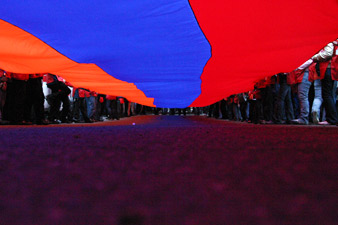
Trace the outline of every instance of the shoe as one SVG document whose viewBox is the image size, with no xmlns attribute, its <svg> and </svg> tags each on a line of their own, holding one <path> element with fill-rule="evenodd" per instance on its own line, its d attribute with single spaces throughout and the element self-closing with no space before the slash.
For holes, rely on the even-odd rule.
<svg viewBox="0 0 338 225">
<path fill-rule="evenodd" d="M 17 125 L 32 125 L 32 122 L 23 120 L 24 121 L 21 121 L 17 122 Z"/>
<path fill-rule="evenodd" d="M 314 124 L 318 125 L 319 123 L 318 112 L 314 111 L 312 112 L 312 116 L 313 124 Z"/>
<path fill-rule="evenodd" d="M 286 122 L 284 121 L 274 121 L 274 124 L 286 124 Z"/>
<path fill-rule="evenodd" d="M 53 124 L 60 124 L 62 122 L 56 119 L 55 120 L 51 120 L 50 123 Z"/>
<path fill-rule="evenodd" d="M 318 122 L 319 125 L 329 125 L 331 124 L 326 121 L 321 121 L 323 122 Z"/>
<path fill-rule="evenodd" d="M 299 119 L 293 119 L 295 120 L 291 120 L 292 125 L 293 124 L 302 125 L 306 125 L 309 124 Z"/>
<path fill-rule="evenodd" d="M 71 121 L 67 119 L 63 119 L 62 118 L 61 123 L 71 123 Z"/>
<path fill-rule="evenodd" d="M 85 119 L 85 123 L 92 123 L 94 122 L 90 119 L 86 120 Z"/>
<path fill-rule="evenodd" d="M 259 124 L 266 124 L 266 121 L 264 120 L 259 120 Z"/>
<path fill-rule="evenodd" d="M 11 123 L 8 121 L 4 120 L 0 120 L 0 125 L 9 125 Z"/>
<path fill-rule="evenodd" d="M 37 121 L 36 124 L 39 125 L 48 125 L 49 123 L 49 121 L 47 120 L 40 120 L 42 121 Z"/>
<path fill-rule="evenodd" d="M 74 119 L 73 117 L 72 122 L 75 123 L 79 123 L 81 122 L 77 119 Z"/>
</svg>

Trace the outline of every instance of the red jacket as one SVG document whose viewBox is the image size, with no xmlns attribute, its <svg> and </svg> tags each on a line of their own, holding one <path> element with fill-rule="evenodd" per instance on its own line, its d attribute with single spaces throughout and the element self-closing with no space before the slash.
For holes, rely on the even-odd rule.
<svg viewBox="0 0 338 225">
<path fill-rule="evenodd" d="M 302 82 L 305 71 L 306 70 L 303 70 L 297 69 L 289 73 L 287 80 L 288 78 L 288 84 L 293 85 L 293 84 L 297 84 Z"/>
<path fill-rule="evenodd" d="M 106 97 L 107 100 L 116 100 L 117 97 L 116 96 L 108 95 Z"/>
<path fill-rule="evenodd" d="M 13 79 L 27 81 L 29 78 L 29 74 L 25 74 L 13 73 L 12 76 Z"/>
<path fill-rule="evenodd" d="M 317 63 L 314 63 L 310 65 L 309 68 L 309 81 L 312 82 L 315 80 L 320 79 L 321 79 L 321 75 L 320 77 L 318 74 L 316 68 Z M 323 75 L 322 77 L 324 77 L 324 73 Z"/>
<path fill-rule="evenodd" d="M 94 91 L 91 91 L 90 93 L 90 97 L 91 96 L 97 97 L 98 95 L 98 93 Z"/>
<path fill-rule="evenodd" d="M 40 78 L 43 77 L 43 74 L 29 74 L 29 78 L 32 79 Z"/>
<path fill-rule="evenodd" d="M 265 88 L 267 85 L 266 80 L 264 79 L 259 80 L 256 84 L 257 88 L 262 89 L 260 88 Z"/>
<path fill-rule="evenodd" d="M 338 46 L 336 45 L 334 45 L 334 49 L 332 59 L 324 62 L 320 62 L 319 65 L 320 77 L 318 74 L 315 67 L 316 65 L 316 63 L 315 62 L 313 68 L 311 68 L 311 73 L 312 71 L 311 78 L 309 74 L 309 80 L 312 81 L 318 79 L 323 79 L 325 75 L 325 73 L 327 69 L 331 62 L 331 78 L 334 80 L 338 80 L 338 70 L 337 72 L 338 66 L 338 57 L 336 54 L 337 49 L 338 51 Z M 310 71 L 310 68 L 309 69 Z"/>
<path fill-rule="evenodd" d="M 51 84 L 56 81 L 55 79 L 55 75 L 49 74 L 45 74 L 44 77 L 44 81 L 48 84 L 46 85 Z"/>
<path fill-rule="evenodd" d="M 74 88 L 73 93 L 73 97 L 75 92 L 77 89 L 78 89 L 79 98 L 90 97 L 90 92 L 82 88 L 78 88 Z"/>
</svg>

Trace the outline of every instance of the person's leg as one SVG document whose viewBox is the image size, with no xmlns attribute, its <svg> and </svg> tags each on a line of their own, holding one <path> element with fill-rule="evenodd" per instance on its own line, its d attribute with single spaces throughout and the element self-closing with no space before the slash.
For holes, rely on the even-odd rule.
<svg viewBox="0 0 338 225">
<path fill-rule="evenodd" d="M 246 120 L 247 119 L 246 114 L 246 102 L 241 102 L 240 107 L 240 111 L 242 119 L 242 121 Z"/>
<path fill-rule="evenodd" d="M 309 91 L 311 84 L 311 83 L 308 79 L 309 72 L 307 71 L 305 71 L 302 82 L 298 84 L 298 95 L 300 106 L 300 115 L 298 120 L 297 121 L 302 124 L 308 124 L 309 120 L 309 98 L 308 100 Z"/>
<path fill-rule="evenodd" d="M 117 104 L 117 100 L 112 100 L 111 103 L 112 119 L 113 119 L 119 120 L 120 116 L 119 118 L 119 109 L 117 109 L 121 106 Z"/>
<path fill-rule="evenodd" d="M 15 88 L 13 82 L 7 82 L 7 86 L 5 99 L 5 103 L 3 107 L 2 115 L 2 119 L 5 120 L 10 121 L 14 121 L 14 112 L 15 94 Z"/>
<path fill-rule="evenodd" d="M 263 102 L 263 100 L 262 99 L 258 99 L 256 102 L 258 122 L 261 123 L 265 123 L 264 118 Z"/>
<path fill-rule="evenodd" d="M 291 96 L 291 88 L 288 84 L 287 86 L 287 95 L 285 96 L 286 110 L 285 108 L 286 117 L 286 121 L 287 123 L 291 123 L 291 122 L 294 118 L 294 113 L 292 101 Z"/>
<path fill-rule="evenodd" d="M 48 102 L 50 105 L 50 109 L 48 119 L 53 123 L 54 121 L 55 123 L 58 118 L 59 120 L 59 112 L 61 104 L 60 96 L 58 92 L 54 93 L 53 93 L 47 96 Z"/>
<path fill-rule="evenodd" d="M 277 117 L 278 113 L 278 97 L 279 93 L 280 85 L 276 83 L 277 84 L 274 84 L 272 89 L 273 91 L 273 108 L 272 121 L 274 122 L 278 121 Z"/>
<path fill-rule="evenodd" d="M 314 81 L 314 98 L 312 108 L 312 117 L 314 125 L 319 123 L 320 114 L 320 110 L 323 100 L 322 96 L 322 92 L 321 79 L 320 81 L 319 79 Z"/>
<path fill-rule="evenodd" d="M 337 100 L 337 81 L 335 80 L 333 80 L 333 89 L 332 93 L 334 100 L 335 103 Z"/>
<path fill-rule="evenodd" d="M 131 116 L 135 115 L 135 103 L 133 102 L 131 102 L 130 106 L 131 104 L 131 108 L 130 111 Z M 163 115 L 163 112 L 164 108 L 161 108 L 162 112 Z"/>
<path fill-rule="evenodd" d="M 198 115 L 199 117 L 200 113 L 200 108 L 199 107 L 195 107 L 196 111 L 196 115 Z"/>
<path fill-rule="evenodd" d="M 246 117 L 246 121 L 250 120 L 249 119 L 250 111 L 250 105 L 249 100 L 248 102 L 247 100 L 245 105 L 246 105 L 245 109 L 246 107 L 245 113 Z"/>
<path fill-rule="evenodd" d="M 232 108 L 233 120 L 236 121 L 238 120 L 238 114 L 236 110 L 237 110 L 236 105 L 237 104 L 233 103 L 231 105 Z"/>
<path fill-rule="evenodd" d="M 112 111 L 111 104 L 111 100 L 106 99 L 105 105 L 106 111 L 106 116 L 111 119 L 112 117 Z"/>
<path fill-rule="evenodd" d="M 88 96 L 90 97 L 85 97 L 86 104 L 87 114 L 88 118 L 91 118 L 93 114 L 93 110 L 94 106 L 93 103 L 93 99 L 91 97 L 93 96 Z"/>
<path fill-rule="evenodd" d="M 252 100 L 247 101 L 249 102 L 249 117 L 248 117 L 250 122 L 253 122 L 254 118 L 254 101 Z"/>
<path fill-rule="evenodd" d="M 292 93 L 292 98 L 294 113 L 294 118 L 299 118 L 300 116 L 300 104 L 299 100 L 298 93 Z"/>
<path fill-rule="evenodd" d="M 46 124 L 49 122 L 45 121 L 44 114 L 44 95 L 42 85 L 42 79 L 40 78 L 34 78 L 36 79 L 32 79 L 34 83 L 34 95 L 33 106 L 36 118 L 36 123 L 39 124 Z"/>
<path fill-rule="evenodd" d="M 277 98 L 276 111 L 276 123 L 281 123 L 283 119 L 283 111 L 285 111 L 284 102 L 286 96 L 288 92 L 288 88 L 286 83 L 281 83 L 280 86 Z"/>
<path fill-rule="evenodd" d="M 335 124 L 338 122 L 338 118 L 336 109 L 335 104 L 333 93 L 334 87 L 334 82 L 331 77 L 331 69 L 327 69 L 324 77 L 322 80 L 322 93 L 323 101 L 326 113 L 326 121 L 331 124 Z"/>
<path fill-rule="evenodd" d="M 252 106 L 252 122 L 256 124 L 259 122 L 259 114 L 258 112 L 259 108 L 257 102 L 257 100 L 253 100 L 251 104 Z"/>
<path fill-rule="evenodd" d="M 217 120 L 220 116 L 220 107 L 218 106 L 220 106 L 219 102 L 217 102 L 213 105 L 215 105 L 214 108 L 214 118 L 217 118 Z"/>
<path fill-rule="evenodd" d="M 102 103 L 100 101 L 100 97 L 99 95 L 96 99 L 96 108 L 95 113 L 96 111 L 95 116 L 95 120 L 100 121 L 101 121 L 102 111 Z"/>
<path fill-rule="evenodd" d="M 130 102 L 128 101 L 127 116 L 129 117 L 133 115 L 132 111 L 131 110 L 132 106 L 132 102 Z M 158 108 L 158 111 L 157 114 L 160 110 L 160 108 Z"/>
<path fill-rule="evenodd" d="M 80 104 L 79 98 L 74 98 L 73 105 L 72 118 L 74 122 L 79 122 L 80 117 L 79 106 L 79 102 Z"/>
<path fill-rule="evenodd" d="M 24 121 L 33 121 L 32 114 L 32 109 L 34 104 L 35 98 L 34 94 L 35 88 L 34 79 L 29 79 L 26 83 L 26 88 L 24 106 L 24 113 L 23 117 Z"/>
<path fill-rule="evenodd" d="M 274 95 L 273 97 L 272 87 L 270 86 L 269 85 L 266 89 L 265 102 L 264 106 L 264 110 L 265 116 L 264 116 L 267 121 L 272 121 L 273 119 L 273 112 L 274 108 L 273 101 Z"/>
<path fill-rule="evenodd" d="M 18 80 L 14 80 L 15 82 L 15 122 L 18 123 L 22 123 L 24 120 L 24 111 L 26 96 L 26 91 L 27 81 Z"/>
<path fill-rule="evenodd" d="M 92 104 L 93 105 L 91 117 L 90 118 L 94 120 L 96 120 L 97 116 L 97 98 L 98 97 L 94 96 L 89 97 L 91 98 Z"/>
<path fill-rule="evenodd" d="M 208 111 L 208 117 L 212 117 L 212 115 L 214 104 L 213 104 L 209 106 Z"/>
<path fill-rule="evenodd" d="M 88 117 L 87 110 L 87 106 L 86 99 L 84 98 L 79 98 L 79 103 L 80 111 L 82 115 L 83 119 L 86 123 L 91 122 L 89 118 Z"/>
<path fill-rule="evenodd" d="M 0 90 L 0 120 L 1 122 L 4 118 L 3 117 L 3 111 L 5 103 L 6 97 L 6 91 Z"/>
<path fill-rule="evenodd" d="M 70 109 L 70 101 L 68 97 L 68 95 L 63 95 L 61 100 L 63 105 L 62 111 L 61 114 L 61 120 L 63 123 L 67 123 L 71 121 L 68 120 Z"/>
<path fill-rule="evenodd" d="M 124 115 L 125 117 L 129 117 L 130 115 L 130 110 L 129 112 L 130 106 L 130 102 L 126 99 L 124 99 L 124 103 L 125 101 L 124 106 Z"/>
<path fill-rule="evenodd" d="M 123 114 L 122 109 L 123 104 L 121 104 L 119 98 L 117 98 L 116 101 L 117 116 L 116 120 L 117 118 L 117 120 L 121 118 L 122 116 L 123 118 L 123 116 L 122 112 Z"/>
<path fill-rule="evenodd" d="M 325 109 L 324 104 L 322 104 L 321 109 L 320 117 L 321 115 L 320 120 L 322 121 L 326 121 L 326 113 Z M 323 101 L 324 103 L 324 100 Z"/>
<path fill-rule="evenodd" d="M 239 106 L 236 104 L 237 109 L 238 121 L 242 121 L 241 111 L 240 110 L 240 106 Z"/>
</svg>

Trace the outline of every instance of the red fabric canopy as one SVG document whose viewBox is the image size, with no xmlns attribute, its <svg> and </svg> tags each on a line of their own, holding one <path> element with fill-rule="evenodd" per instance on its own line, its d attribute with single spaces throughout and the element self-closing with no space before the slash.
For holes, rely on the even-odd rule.
<svg viewBox="0 0 338 225">
<path fill-rule="evenodd" d="M 212 48 L 212 56 L 207 64 L 201 77 L 202 81 L 202 93 L 190 106 L 198 106 L 210 104 L 232 94 L 243 92 L 253 88 L 254 82 L 261 78 L 281 72 L 290 72 L 299 66 L 327 44 L 338 37 L 338 0 L 325 0 L 321 1 L 315 0 L 286 0 L 280 1 L 258 0 L 216 1 L 190 0 L 193 9 L 198 21 Z"/>
</svg>

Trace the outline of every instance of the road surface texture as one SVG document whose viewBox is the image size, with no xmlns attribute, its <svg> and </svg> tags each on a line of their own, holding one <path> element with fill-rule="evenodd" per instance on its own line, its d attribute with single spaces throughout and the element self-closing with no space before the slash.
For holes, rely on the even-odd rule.
<svg viewBox="0 0 338 225">
<path fill-rule="evenodd" d="M 52 125 L 46 126 L 0 126 L 0 225 L 67 225 L 98 224 L 135 225 L 198 225 L 257 224 L 338 224 L 338 126 L 312 126 L 258 125 L 191 116 L 184 117 L 174 116 L 137 116 L 120 120 L 91 124 Z"/>
</svg>

